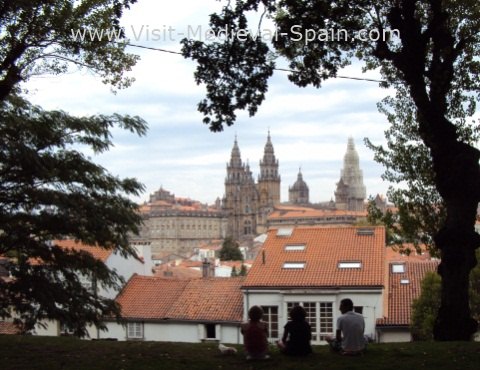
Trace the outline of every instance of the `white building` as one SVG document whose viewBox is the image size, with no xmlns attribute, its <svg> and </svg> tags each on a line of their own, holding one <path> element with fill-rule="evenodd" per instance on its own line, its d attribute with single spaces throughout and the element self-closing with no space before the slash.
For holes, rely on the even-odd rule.
<svg viewBox="0 0 480 370">
<path fill-rule="evenodd" d="M 363 314 L 366 324 L 365 334 L 375 338 L 375 321 L 383 315 L 385 232 L 383 227 L 367 228 L 346 227 L 342 228 L 312 227 L 298 227 L 291 229 L 274 229 L 269 232 L 262 251 L 258 255 L 242 287 L 244 295 L 244 313 L 253 305 L 262 306 L 266 314 L 263 319 L 269 323 L 269 336 L 271 341 L 281 338 L 284 326 L 288 320 L 288 312 L 295 305 L 300 304 L 306 309 L 308 321 L 312 328 L 312 344 L 323 344 L 326 336 L 335 334 L 340 302 L 345 297 L 353 300 L 356 311 Z"/>
<path fill-rule="evenodd" d="M 122 308 L 123 323 L 105 321 L 109 332 L 101 332 L 101 338 L 114 338 L 120 340 L 135 340 L 189 342 L 194 343 L 205 341 L 216 341 L 224 343 L 241 343 L 240 324 L 243 317 L 243 305 L 240 287 L 243 282 L 243 278 L 204 278 L 189 280 L 178 280 L 155 277 L 145 277 L 136 275 L 130 280 L 117 299 Z"/>
</svg>

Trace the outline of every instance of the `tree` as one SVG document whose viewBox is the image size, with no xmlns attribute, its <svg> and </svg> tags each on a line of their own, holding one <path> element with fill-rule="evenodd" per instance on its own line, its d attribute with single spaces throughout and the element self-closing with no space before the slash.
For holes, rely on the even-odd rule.
<svg viewBox="0 0 480 370">
<path fill-rule="evenodd" d="M 441 278 L 436 272 L 427 272 L 422 281 L 421 286 L 421 293 L 419 297 L 413 301 L 412 308 L 412 315 L 411 324 L 412 336 L 414 340 L 433 340 L 434 326 L 440 305 L 441 289 Z M 480 265 L 478 265 L 471 271 L 470 278 L 470 306 L 473 317 L 477 320 L 480 319 Z M 480 251 L 477 249 L 477 258 L 480 258 Z"/>
<path fill-rule="evenodd" d="M 284 0 L 238 0 L 233 4 L 229 1 L 219 14 L 210 16 L 210 27 L 220 37 L 226 28 L 232 36 L 206 42 L 183 40 L 183 56 L 197 61 L 196 82 L 205 84 L 207 91 L 206 98 L 200 102 L 198 108 L 205 116 L 204 121 L 214 131 L 222 130 L 223 126 L 234 124 L 236 110 L 247 109 L 252 116 L 264 100 L 269 78 L 275 69 L 274 54 L 265 41 L 242 32 L 248 28 L 247 12 L 263 10 L 263 15 L 272 18 L 277 31 L 272 43 L 276 53 L 288 60 L 291 71 L 289 79 L 298 86 L 312 85 L 320 88 L 323 80 L 335 77 L 339 69 L 350 63 L 356 58 L 363 62 L 365 70 L 379 68 L 383 79 L 382 86 L 395 88 L 397 92 L 411 103 L 413 122 L 419 137 L 430 155 L 433 174 L 433 183 L 445 205 L 445 219 L 440 229 L 435 230 L 434 242 L 441 255 L 439 272 L 442 277 L 442 291 L 441 304 L 435 327 L 435 340 L 469 340 L 477 328 L 477 322 L 472 319 L 469 307 L 468 281 L 470 271 L 476 264 L 475 250 L 480 244 L 480 237 L 474 230 L 477 205 L 480 200 L 480 152 L 457 130 L 463 121 L 452 112 L 460 110 L 474 113 L 480 89 L 479 70 L 480 4 L 473 0 L 405 0 L 389 1 L 357 0 L 312 0 L 306 1 Z M 332 31 L 337 37 L 325 39 L 324 30 Z M 317 36 L 307 42 L 307 31 Z"/>
<path fill-rule="evenodd" d="M 236 271 L 236 266 L 233 266 L 231 273 L 231 277 L 235 277 L 238 276 L 237 269 Z"/>
<path fill-rule="evenodd" d="M 411 324 L 412 338 L 415 340 L 433 340 L 433 330 L 438 311 L 440 305 L 441 289 L 441 278 L 436 272 L 427 272 L 421 283 L 421 293 L 419 297 L 413 301 L 412 308 L 412 315 Z"/>
<path fill-rule="evenodd" d="M 134 179 L 119 179 L 86 157 L 79 149 L 87 147 L 97 153 L 107 150 L 112 144 L 109 130 L 113 127 L 120 127 L 141 135 L 145 134 L 146 128 L 145 122 L 137 117 L 115 115 L 109 116 L 74 117 L 62 111 L 45 111 L 21 98 L 12 96 L 0 103 L 0 226 L 0 255 L 15 256 L 11 270 L 12 280 L 0 280 L 0 318 L 11 317 L 13 308 L 15 317 L 21 322 L 24 331 L 30 331 L 39 320 L 56 319 L 74 329 L 75 334 L 81 336 L 86 334 L 85 325 L 92 324 L 103 329 L 102 316 L 119 316 L 119 308 L 113 300 L 97 297 L 96 293 L 82 286 L 80 279 L 81 275 L 89 276 L 105 287 L 118 287 L 122 281 L 117 273 L 108 269 L 104 263 L 85 252 L 77 252 L 60 248 L 51 241 L 66 238 L 71 238 L 88 244 L 115 251 L 123 256 L 137 256 L 127 240 L 130 233 L 137 233 L 141 219 L 135 203 L 126 197 L 139 194 L 144 188 Z"/>
<path fill-rule="evenodd" d="M 232 237 L 227 237 L 222 244 L 222 247 L 219 252 L 219 256 L 220 260 L 224 261 L 229 260 L 243 260 L 243 257 L 241 252 L 239 248 L 238 242 L 234 241 Z"/>
<path fill-rule="evenodd" d="M 0 100 L 5 99 L 20 82 L 25 81 L 32 75 L 49 73 L 57 74 L 66 72 L 71 65 L 85 68 L 99 75 L 104 81 L 116 88 L 128 87 L 133 79 L 124 76 L 124 72 L 129 71 L 136 62 L 139 57 L 125 52 L 126 42 L 120 42 L 124 37 L 124 31 L 120 26 L 119 20 L 124 10 L 137 0 L 19 0 L 15 1 L 0 0 Z M 96 30 L 102 34 L 95 34 Z"/>
</svg>

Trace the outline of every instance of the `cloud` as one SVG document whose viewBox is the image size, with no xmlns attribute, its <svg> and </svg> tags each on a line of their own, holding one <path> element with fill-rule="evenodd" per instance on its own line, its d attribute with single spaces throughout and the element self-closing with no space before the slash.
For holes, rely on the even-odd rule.
<svg viewBox="0 0 480 370">
<path fill-rule="evenodd" d="M 202 122 L 202 116 L 197 111 L 197 104 L 204 95 L 204 87 L 196 85 L 193 76 L 195 64 L 178 55 L 131 47 L 128 51 L 140 55 L 141 59 L 130 74 L 137 81 L 129 88 L 112 95 L 109 87 L 102 84 L 99 77 L 85 71 L 73 71 L 66 75 L 34 78 L 25 85 L 30 91 L 29 99 L 47 109 L 62 109 L 76 115 L 110 114 L 115 112 L 141 116 L 149 123 L 148 136 L 141 138 L 120 130 L 114 130 L 115 147 L 94 159 L 112 173 L 125 177 L 136 177 L 146 185 L 147 191 L 137 201 L 148 199 L 148 195 L 162 186 L 179 196 L 189 197 L 210 203 L 223 195 L 226 169 L 235 135 L 238 139 L 243 161 L 249 161 L 253 174 L 257 177 L 267 135 L 270 129 L 276 155 L 279 160 L 282 179 L 282 200 L 288 200 L 288 186 L 294 184 L 300 165 L 313 201 L 328 201 L 332 196 L 339 178 L 348 136 L 354 136 L 368 194 L 385 193 L 388 185 L 381 181 L 382 168 L 373 161 L 373 155 L 363 144 L 363 137 L 369 137 L 376 143 L 384 143 L 383 132 L 386 128 L 386 118 L 377 112 L 376 103 L 389 93 L 374 82 L 335 79 L 325 82 L 321 88 L 299 88 L 288 82 L 287 73 L 277 71 L 271 80 L 267 97 L 255 117 L 251 118 L 245 113 L 240 113 L 236 124 L 219 133 L 212 133 Z M 126 13 L 122 25 L 151 30 L 170 26 L 178 30 L 191 26 L 207 24 L 209 14 L 221 6 L 219 2 L 178 0 L 174 2 L 160 2 L 153 0 L 141 0 Z M 179 50 L 178 41 L 152 41 L 144 38 L 138 41 L 142 45 Z M 353 65 L 341 71 L 341 75 L 362 77 L 359 65 Z M 372 71 L 366 77 L 378 78 L 377 72 Z"/>
</svg>

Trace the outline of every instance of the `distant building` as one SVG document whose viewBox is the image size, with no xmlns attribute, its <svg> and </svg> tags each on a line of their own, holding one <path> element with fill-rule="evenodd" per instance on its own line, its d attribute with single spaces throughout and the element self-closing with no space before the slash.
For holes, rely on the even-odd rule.
<svg viewBox="0 0 480 370">
<path fill-rule="evenodd" d="M 309 189 L 306 183 L 303 179 L 302 173 L 300 168 L 297 177 L 297 181 L 292 185 L 294 186 L 289 187 L 289 203 L 293 204 L 304 205 L 309 204 Z"/>
<path fill-rule="evenodd" d="M 269 132 L 264 150 L 264 154 L 263 158 L 260 162 L 260 173 L 257 184 L 254 179 L 249 165 L 242 162 L 239 146 L 236 137 L 232 149 L 230 161 L 227 164 L 227 175 L 225 181 L 225 194 L 223 200 L 222 209 L 226 212 L 228 219 L 228 226 L 227 231 L 228 235 L 236 239 L 240 239 L 243 237 L 252 237 L 266 230 L 266 223 L 268 214 L 272 211 L 274 206 L 280 203 L 280 186 L 279 163 L 275 156 Z"/>
<path fill-rule="evenodd" d="M 363 175 L 359 165 L 359 158 L 355 148 L 353 138 L 349 138 L 340 179 L 335 192 L 335 201 L 315 204 L 310 204 L 309 193 L 309 188 L 300 169 L 295 183 L 289 187 L 289 199 L 288 204 L 280 204 L 280 191 L 281 179 L 279 171 L 279 162 L 275 156 L 269 131 L 265 145 L 263 158 L 260 162 L 260 174 L 256 183 L 249 165 L 242 162 L 239 146 L 236 137 L 231 153 L 230 160 L 227 164 L 227 175 L 225 181 L 225 194 L 223 198 L 222 207 L 228 219 L 227 235 L 231 236 L 237 240 L 266 232 L 269 227 L 276 226 L 286 223 L 290 225 L 343 224 L 350 225 L 366 217 L 365 210 L 366 190 L 363 180 Z M 309 208 L 309 215 L 300 215 L 300 219 L 282 217 L 282 208 L 300 206 Z"/>
<path fill-rule="evenodd" d="M 335 193 L 335 207 L 340 210 L 359 211 L 363 211 L 365 208 L 366 188 L 363 182 L 363 173 L 359 166 L 359 157 L 357 152 L 355 149 L 353 138 L 348 139 L 347 151 L 344 157 L 343 169 L 341 171 L 341 175 Z"/>
<path fill-rule="evenodd" d="M 133 242 L 149 242 L 153 254 L 163 254 L 176 253 L 185 256 L 190 256 L 199 245 L 217 239 L 222 239 L 226 236 L 227 222 L 226 214 L 219 209 L 211 207 L 194 200 L 176 197 L 165 189 L 161 188 L 150 196 L 150 201 L 140 207 L 143 223 L 139 235 L 130 237 Z"/>
</svg>

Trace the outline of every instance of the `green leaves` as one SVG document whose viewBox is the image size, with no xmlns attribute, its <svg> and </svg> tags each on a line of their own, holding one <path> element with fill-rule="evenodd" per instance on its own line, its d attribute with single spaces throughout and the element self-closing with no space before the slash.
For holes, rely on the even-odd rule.
<svg viewBox="0 0 480 370">
<path fill-rule="evenodd" d="M 131 195 L 138 195 L 144 188 L 136 179 L 121 179 L 108 173 L 104 168 L 92 162 L 79 150 L 79 146 L 88 146 L 96 152 L 107 150 L 111 146 L 110 129 L 118 126 L 141 135 L 147 131 L 146 123 L 138 117 L 110 116 L 74 117 L 60 111 L 45 111 L 16 96 L 0 104 L 0 223 L 2 231 L 0 235 L 0 255 L 15 255 L 16 259 L 11 272 L 14 280 L 8 282 L 0 280 L 0 312 L 7 313 L 9 307 L 13 307 L 23 323 L 25 330 L 30 330 L 37 321 L 44 319 L 57 319 L 75 329 L 76 334 L 84 335 L 86 323 L 92 323 L 101 327 L 101 315 L 116 315 L 120 312 L 113 301 L 97 296 L 94 292 L 83 287 L 80 280 L 81 276 L 87 276 L 103 286 L 118 288 L 121 280 L 117 273 L 109 270 L 105 264 L 87 253 L 70 251 L 52 245 L 51 240 L 69 238 L 115 251 L 125 257 L 136 256 L 128 241 L 128 234 L 137 233 L 142 219 L 137 212 L 137 205 L 127 197 Z"/>
</svg>

